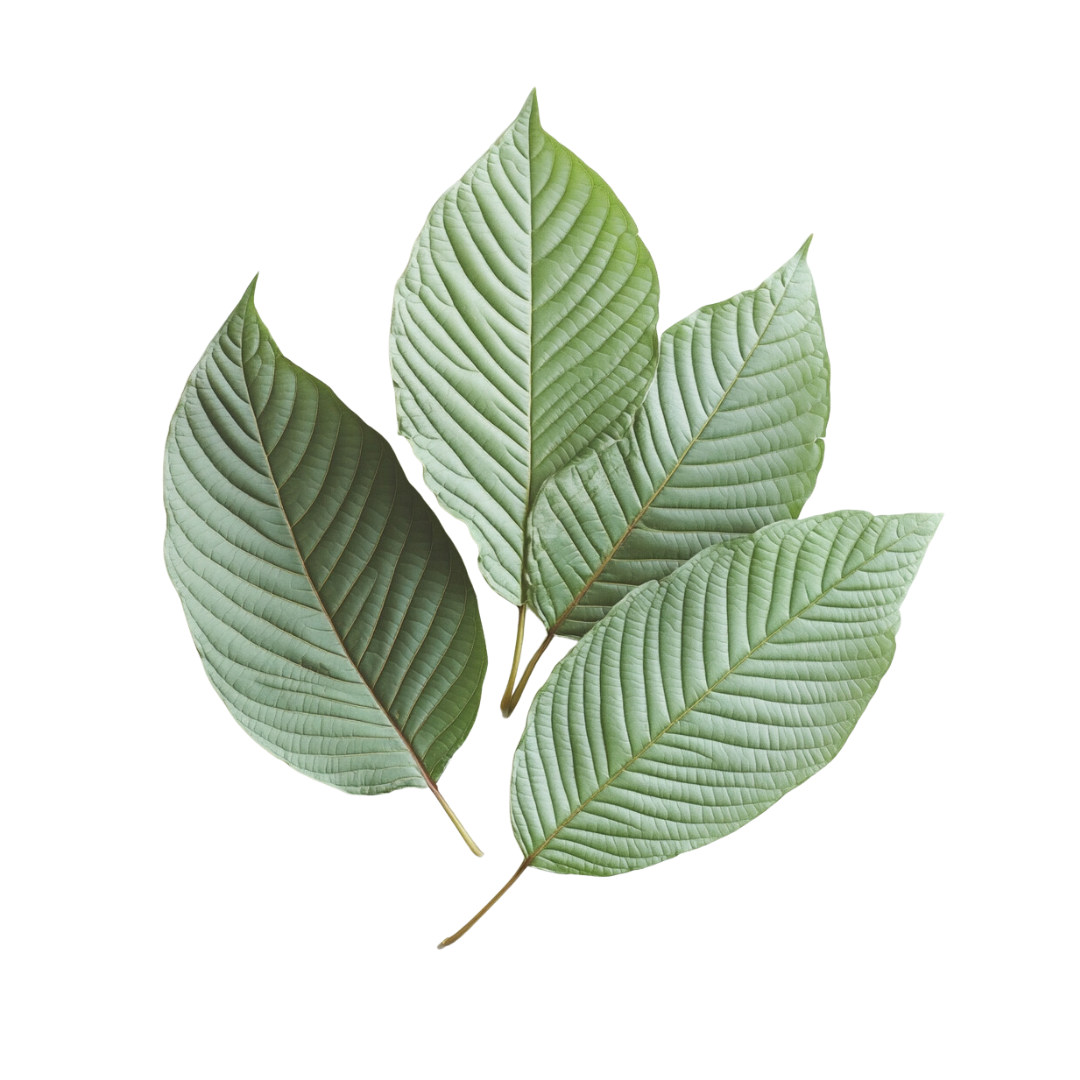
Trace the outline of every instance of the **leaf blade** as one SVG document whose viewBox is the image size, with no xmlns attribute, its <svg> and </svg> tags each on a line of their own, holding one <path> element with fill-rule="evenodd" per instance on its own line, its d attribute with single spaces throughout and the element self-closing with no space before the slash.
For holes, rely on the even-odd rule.
<svg viewBox="0 0 1080 1080">
<path fill-rule="evenodd" d="M 552 632 L 579 637 L 635 586 L 665 576 L 705 546 L 798 515 L 814 487 L 822 459 L 829 408 L 829 366 L 814 285 L 806 261 L 809 239 L 796 255 L 757 288 L 697 311 L 664 332 L 657 375 L 626 437 L 583 454 L 551 477 L 540 493 L 531 520 L 527 564 L 530 605 Z"/>
<path fill-rule="evenodd" d="M 498 593 L 517 606 L 524 602 L 523 561 L 527 544 L 526 522 L 539 487 L 549 475 L 602 437 L 622 435 L 656 368 L 656 272 L 632 219 L 604 181 L 541 128 L 534 92 L 504 136 L 435 204 L 396 289 L 391 332 L 391 359 L 401 432 L 409 438 L 440 504 L 467 524 L 479 548 L 481 572 Z"/>
<path fill-rule="evenodd" d="M 713 841 L 740 827 L 830 761 L 843 745 L 892 660 L 901 603 L 940 517 L 936 514 L 884 518 L 848 511 L 773 525 L 755 534 L 708 548 L 663 581 L 644 584 L 627 597 L 562 660 L 535 699 L 514 762 L 510 797 L 515 835 L 529 864 L 557 872 L 609 875 L 647 866 Z"/>
<path fill-rule="evenodd" d="M 254 282 L 192 372 L 171 423 L 165 454 L 166 562 L 208 676 L 234 717 L 256 741 L 306 775 L 353 793 L 374 794 L 407 787 L 434 787 L 448 760 L 467 735 L 478 707 L 487 656 L 476 601 L 462 563 L 433 514 L 409 485 L 388 444 L 321 383 L 282 355 L 254 308 Z"/>
</svg>

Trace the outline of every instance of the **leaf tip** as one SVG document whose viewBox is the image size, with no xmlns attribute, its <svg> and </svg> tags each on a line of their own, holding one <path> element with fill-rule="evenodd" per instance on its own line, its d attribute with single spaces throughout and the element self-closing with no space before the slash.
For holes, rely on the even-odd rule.
<svg viewBox="0 0 1080 1080">
<path fill-rule="evenodd" d="M 536 88 L 534 87 L 529 93 L 518 116 L 523 119 L 528 119 L 530 123 L 539 123 L 539 114 Z"/>
<path fill-rule="evenodd" d="M 807 254 L 810 246 L 813 239 L 813 232 L 807 237 L 798 254 L 804 258 Z"/>
<path fill-rule="evenodd" d="M 244 292 L 239 306 L 242 310 L 253 306 L 255 292 L 259 275 L 257 272 Z"/>
</svg>

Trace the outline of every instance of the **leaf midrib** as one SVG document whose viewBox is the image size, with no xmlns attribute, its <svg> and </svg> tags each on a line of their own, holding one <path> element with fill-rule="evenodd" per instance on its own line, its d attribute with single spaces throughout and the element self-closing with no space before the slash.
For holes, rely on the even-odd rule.
<svg viewBox="0 0 1080 1080">
<path fill-rule="evenodd" d="M 697 708 L 706 698 L 716 691 L 717 687 L 761 648 L 818 603 L 827 595 L 876 559 L 912 534 L 907 532 L 881 549 L 831 585 L 759 642 L 733 665 L 677 716 L 673 719 L 610 777 L 547 836 L 541 845 L 525 859 L 526 864 L 531 864 L 548 845 L 593 801 L 620 776 L 650 750 L 678 723 Z"/>
<path fill-rule="evenodd" d="M 619 549 L 637 526 L 653 503 L 678 470 L 687 455 L 700 439 L 706 429 L 720 411 L 727 397 L 737 384 L 750 360 L 759 346 L 770 326 L 780 305 L 784 298 L 795 275 L 793 271 L 760 334 L 719 401 L 689 442 L 671 469 L 624 531 L 584 586 L 575 596 L 550 629 L 550 633 L 554 635 L 596 582 L 612 560 Z"/>
<path fill-rule="evenodd" d="M 351 656 L 348 649 L 326 607 L 320 592 L 316 587 L 295 535 L 293 525 L 283 505 L 280 488 L 266 449 L 260 422 L 252 401 L 243 351 L 243 335 L 241 335 L 240 356 L 241 373 L 244 380 L 247 401 L 259 439 L 259 443 L 274 490 L 276 499 L 305 578 L 346 660 L 381 711 L 392 729 L 397 735 L 412 759 L 426 785 L 437 793 L 437 787 L 415 750 L 384 704 Z M 259 324 L 260 336 L 264 333 L 275 354 L 275 373 L 277 362 L 284 362 L 296 367 L 280 352 L 249 301 L 249 307 Z M 318 417 L 317 404 L 313 430 Z M 245 326 L 248 317 L 245 313 Z"/>
<path fill-rule="evenodd" d="M 522 543 L 518 605 L 525 605 L 527 595 L 526 563 L 529 541 L 527 528 L 531 510 L 534 457 L 533 430 L 533 378 L 534 356 L 533 328 L 534 316 L 534 281 L 533 240 L 536 228 L 534 217 L 535 199 L 532 184 L 533 163 L 531 129 L 537 107 L 534 95 L 526 135 L 526 155 L 529 202 L 528 266 L 529 278 L 528 319 L 528 347 L 529 351 L 527 404 L 528 452 L 524 506 L 521 528 Z M 545 134 L 537 117 L 536 124 L 541 133 Z"/>
</svg>

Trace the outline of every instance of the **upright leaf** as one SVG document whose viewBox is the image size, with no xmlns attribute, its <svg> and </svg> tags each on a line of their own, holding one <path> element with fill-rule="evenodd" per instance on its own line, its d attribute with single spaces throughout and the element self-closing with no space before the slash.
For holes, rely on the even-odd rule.
<svg viewBox="0 0 1080 1080">
<path fill-rule="evenodd" d="M 813 281 L 806 260 L 809 239 L 796 255 L 758 287 L 693 313 L 663 333 L 657 376 L 626 437 L 582 456 L 552 476 L 541 491 L 531 518 L 527 563 L 530 604 L 553 634 L 581 636 L 635 586 L 663 577 L 706 546 L 798 515 L 817 481 L 829 408 L 829 365 Z"/>
<path fill-rule="evenodd" d="M 467 523 L 477 543 L 482 572 L 495 591 L 517 606 L 525 603 L 523 573 L 527 518 L 542 481 L 603 436 L 623 434 L 652 377 L 656 361 L 657 280 L 653 263 L 629 214 L 601 178 L 541 128 L 534 92 L 515 121 L 482 158 L 434 205 L 396 290 L 391 332 L 391 358 L 400 427 L 422 462 L 429 485 L 445 508 Z"/>
<path fill-rule="evenodd" d="M 514 831 L 528 865 L 566 874 L 613 875 L 650 865 L 718 839 L 743 825 L 828 763 L 843 745 L 892 660 L 900 606 L 938 522 L 937 514 L 882 517 L 849 511 L 772 525 L 756 533 L 709 547 L 661 582 L 649 582 L 634 590 L 588 633 L 560 663 L 534 701 L 512 766 L 511 804 Z"/>
<path fill-rule="evenodd" d="M 353 793 L 372 794 L 428 785 L 476 853 L 475 847 L 443 799 L 435 783 L 474 722 L 487 662 L 476 599 L 460 558 L 434 515 L 407 481 L 389 445 L 322 384 L 282 355 L 254 308 L 254 282 L 193 370 L 170 425 L 165 457 L 166 561 L 207 674 L 235 718 L 256 741 L 306 775 Z"/>
</svg>

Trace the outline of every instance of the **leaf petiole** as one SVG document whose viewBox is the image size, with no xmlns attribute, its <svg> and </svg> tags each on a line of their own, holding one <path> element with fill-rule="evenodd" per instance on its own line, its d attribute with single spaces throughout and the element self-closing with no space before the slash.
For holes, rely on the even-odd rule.
<svg viewBox="0 0 1080 1080">
<path fill-rule="evenodd" d="M 518 609 L 519 614 L 515 650 L 509 678 L 500 705 L 503 717 L 509 716 L 512 709 L 512 702 L 515 681 L 522 651 L 526 612 L 526 607 L 523 603 Z"/>
<path fill-rule="evenodd" d="M 479 921 L 509 889 L 518 879 L 531 863 L 531 857 L 527 857 L 519 866 L 512 876 L 482 909 L 456 932 L 443 940 L 437 947 L 440 950 L 453 943 L 461 937 Z"/>
<path fill-rule="evenodd" d="M 528 663 L 516 688 L 510 696 L 508 700 L 504 699 L 503 710 L 503 716 L 509 716 L 517 705 L 528 681 L 537 663 L 554 637 L 554 631 L 550 631 Z"/>
<path fill-rule="evenodd" d="M 440 792 L 436 784 L 425 773 L 425 779 L 430 789 L 474 855 L 481 857 L 485 854 L 474 841 Z"/>
</svg>

